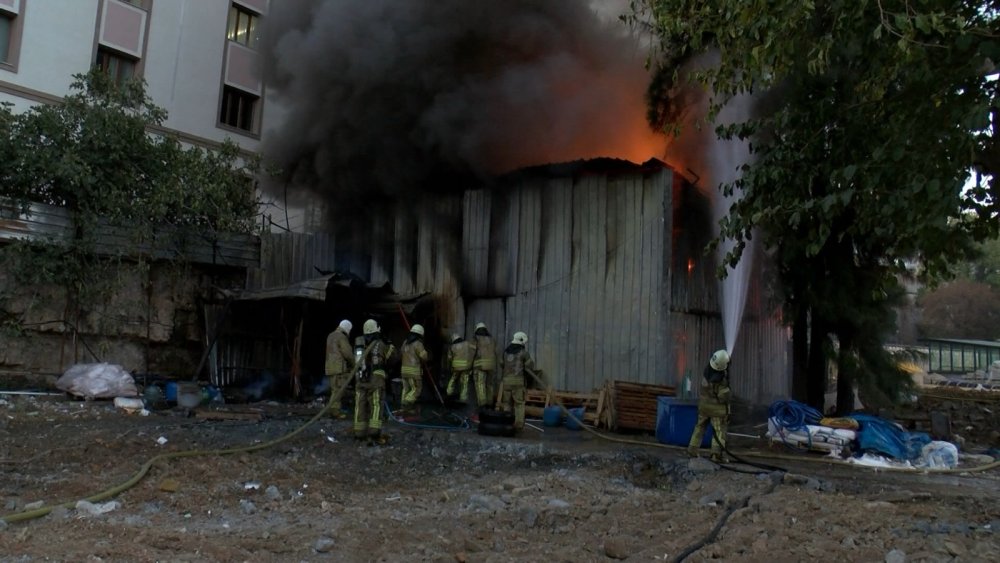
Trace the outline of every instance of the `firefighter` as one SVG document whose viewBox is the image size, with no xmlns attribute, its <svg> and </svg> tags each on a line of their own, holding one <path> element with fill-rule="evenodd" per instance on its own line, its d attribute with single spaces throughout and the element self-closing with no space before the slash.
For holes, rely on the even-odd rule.
<svg viewBox="0 0 1000 563">
<path fill-rule="evenodd" d="M 423 343 L 424 329 L 420 324 L 416 324 L 411 327 L 410 333 L 401 347 L 401 367 L 402 387 L 401 410 L 408 412 L 414 411 L 416 403 L 420 396 L 422 389 L 421 371 L 423 363 L 427 361 L 429 357 Z"/>
<path fill-rule="evenodd" d="M 386 371 L 391 358 L 395 355 L 395 347 L 383 338 L 378 323 L 370 318 L 363 325 L 365 348 L 355 370 L 356 378 L 354 421 L 354 435 L 356 440 L 368 440 L 369 445 L 383 445 L 388 443 L 388 436 L 382 433 L 383 416 L 382 405 L 385 391 Z"/>
<path fill-rule="evenodd" d="M 515 430 L 519 432 L 524 428 L 526 377 L 540 377 L 535 371 L 533 360 L 525 348 L 528 338 L 524 332 L 516 332 L 513 336 L 511 343 L 506 347 L 503 353 L 502 378 L 502 390 L 497 409 L 506 412 L 513 411 L 515 419 L 514 424 Z"/>
<path fill-rule="evenodd" d="M 494 389 L 495 381 L 496 348 L 494 340 L 490 334 L 485 323 L 480 322 L 475 326 L 474 339 L 476 352 L 473 364 L 473 374 L 478 406 L 488 405 Z"/>
<path fill-rule="evenodd" d="M 448 352 L 447 363 L 451 372 L 446 392 L 452 398 L 464 403 L 468 402 L 469 378 L 475 354 L 475 348 L 473 344 L 467 341 L 460 334 L 453 334 L 452 343 Z"/>
<path fill-rule="evenodd" d="M 700 392 L 697 421 L 688 448 L 688 454 L 693 457 L 698 457 L 704 432 L 710 422 L 715 433 L 711 445 L 711 461 L 725 463 L 729 461 L 726 451 L 726 436 L 730 413 L 731 390 L 729 384 L 728 366 L 731 358 L 726 350 L 717 350 L 711 357 L 704 371 Z"/>
<path fill-rule="evenodd" d="M 349 338 L 352 327 L 352 323 L 346 319 L 341 321 L 337 328 L 328 336 L 326 344 L 325 371 L 330 387 L 331 395 L 331 400 L 328 413 L 339 420 L 347 417 L 342 411 L 342 401 L 343 393 L 349 382 L 354 370 L 355 359 L 353 350 L 349 342 Z"/>
</svg>

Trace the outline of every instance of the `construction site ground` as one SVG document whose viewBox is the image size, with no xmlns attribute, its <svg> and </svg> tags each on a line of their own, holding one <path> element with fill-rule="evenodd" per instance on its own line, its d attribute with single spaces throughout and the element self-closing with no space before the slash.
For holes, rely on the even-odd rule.
<svg viewBox="0 0 1000 563">
<path fill-rule="evenodd" d="M 111 499 L 71 508 L 59 507 L 39 519 L 0 525 L 0 561 L 485 561 L 669 561 L 707 537 L 725 515 L 731 513 L 714 538 L 689 556 L 687 561 L 1000 561 L 1000 489 L 996 472 L 937 475 L 877 472 L 870 469 L 788 459 L 753 459 L 783 467 L 789 473 L 758 471 L 741 464 L 745 473 L 723 470 L 703 459 L 688 460 L 682 450 L 606 441 L 588 432 L 546 427 L 544 434 L 530 429 L 517 439 L 483 437 L 472 431 L 447 432 L 389 424 L 390 445 L 370 447 L 351 440 L 349 421 L 324 418 L 290 440 L 257 452 L 172 459 L 155 465 L 139 483 Z M 166 452 L 228 448 L 266 442 L 300 427 L 320 405 L 254 405 L 264 420 L 206 421 L 175 409 L 144 416 L 127 414 L 107 401 L 78 402 L 61 396 L 0 396 L 0 513 L 6 516 L 33 507 L 81 499 L 128 480 L 149 458 Z M 760 442 L 741 438 L 733 449 L 770 451 Z M 627 437 L 654 444 L 651 436 Z"/>
</svg>

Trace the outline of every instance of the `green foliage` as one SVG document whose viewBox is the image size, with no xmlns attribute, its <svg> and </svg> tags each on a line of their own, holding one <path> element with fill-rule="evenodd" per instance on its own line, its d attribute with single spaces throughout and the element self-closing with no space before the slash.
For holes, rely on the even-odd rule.
<svg viewBox="0 0 1000 563">
<path fill-rule="evenodd" d="M 174 136 L 155 132 L 166 120 L 166 112 L 152 103 L 139 79 L 117 84 L 96 68 L 85 75 L 76 75 L 71 92 L 60 105 L 38 105 L 22 113 L 14 113 L 8 104 L 0 108 L 0 198 L 26 212 L 32 203 L 55 205 L 69 211 L 73 231 L 67 236 L 19 241 L 2 246 L 0 253 L 9 281 L 22 288 L 60 285 L 75 302 L 92 304 L 108 295 L 121 277 L 120 268 L 145 269 L 151 256 L 144 249 L 167 234 L 175 238 L 184 234 L 210 241 L 214 232 L 253 232 L 258 206 L 255 181 L 261 165 L 258 157 L 242 154 L 237 145 L 228 141 L 215 151 L 183 146 Z M 175 252 L 171 258 L 179 265 L 185 264 L 185 255 Z"/>
<path fill-rule="evenodd" d="M 791 318 L 802 318 L 794 309 L 805 308 L 813 322 L 820 318 L 841 340 L 841 354 L 856 354 L 893 324 L 888 309 L 908 261 L 919 260 L 925 277 L 946 274 L 949 262 L 969 254 L 974 240 L 997 234 L 1000 196 L 992 180 L 1000 170 L 1000 148 L 989 125 L 998 105 L 998 82 L 986 76 L 1000 52 L 1000 24 L 991 3 L 967 0 L 884 1 L 836 0 L 821 3 L 804 0 L 645 0 L 633 2 L 632 22 L 647 22 L 660 40 L 657 56 L 659 78 L 650 94 L 653 121 L 669 127 L 682 109 L 674 96 L 691 78 L 713 94 L 708 118 L 711 122 L 734 95 L 751 94 L 759 101 L 752 121 L 716 127 L 719 137 L 750 139 L 753 158 L 738 181 L 722 190 L 741 195 L 722 224 L 722 236 L 744 242 L 756 228 L 776 258 Z M 717 63 L 684 76 L 680 65 L 705 52 L 715 52 Z M 876 358 L 858 365 L 858 378 L 877 379 Z M 972 168 L 980 172 L 972 189 L 963 189 Z M 737 261 L 740 244 L 728 260 Z"/>
</svg>

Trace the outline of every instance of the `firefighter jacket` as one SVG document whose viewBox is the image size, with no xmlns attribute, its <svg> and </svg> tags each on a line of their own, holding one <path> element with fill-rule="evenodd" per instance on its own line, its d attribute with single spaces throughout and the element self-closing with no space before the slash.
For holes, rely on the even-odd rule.
<svg viewBox="0 0 1000 563">
<path fill-rule="evenodd" d="M 348 334 L 339 327 L 328 336 L 326 346 L 325 371 L 325 375 L 338 375 L 351 372 L 354 368 L 354 363 L 355 359 L 352 347 L 350 346 Z"/>
<path fill-rule="evenodd" d="M 405 377 L 420 377 L 421 373 L 421 363 L 428 361 L 428 354 L 420 337 L 406 340 L 401 348 L 401 375 Z"/>
<path fill-rule="evenodd" d="M 453 373 L 460 372 L 465 372 L 471 369 L 476 350 L 474 345 L 470 342 L 461 339 L 460 341 L 452 344 L 449 349 L 448 360 L 450 368 Z"/>
<path fill-rule="evenodd" d="M 699 399 L 699 410 L 709 416 L 728 416 L 731 393 L 728 370 L 720 371 L 714 370 L 711 366 L 707 366 L 704 370 Z"/>
<path fill-rule="evenodd" d="M 517 344 L 511 344 L 504 350 L 503 363 L 503 378 L 502 382 L 504 386 L 513 387 L 526 387 L 528 372 L 534 372 L 534 364 L 530 355 L 525 349 L 523 345 Z"/>
<path fill-rule="evenodd" d="M 478 335 L 474 336 L 476 352 L 473 367 L 478 370 L 491 372 L 495 370 L 496 364 L 496 347 L 494 339 L 488 335 Z"/>
<path fill-rule="evenodd" d="M 375 338 L 366 346 L 357 369 L 358 383 L 367 384 L 378 387 L 382 387 L 387 376 L 388 365 L 396 353 L 395 347 L 390 343 L 380 338 Z"/>
</svg>

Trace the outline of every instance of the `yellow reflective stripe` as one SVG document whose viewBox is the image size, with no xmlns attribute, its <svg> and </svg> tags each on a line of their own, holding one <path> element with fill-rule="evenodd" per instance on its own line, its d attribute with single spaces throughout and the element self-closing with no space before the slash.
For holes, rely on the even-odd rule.
<svg viewBox="0 0 1000 563">
<path fill-rule="evenodd" d="M 467 360 L 452 360 L 452 368 L 459 370 L 466 370 L 471 366 Z"/>
<path fill-rule="evenodd" d="M 491 370 L 495 368 L 495 361 L 491 359 L 483 358 L 479 359 L 475 359 L 474 366 L 478 368 L 485 368 L 483 369 Z"/>
<path fill-rule="evenodd" d="M 401 366 L 401 374 L 408 375 L 415 375 L 420 376 L 420 370 L 418 366 Z"/>
</svg>

